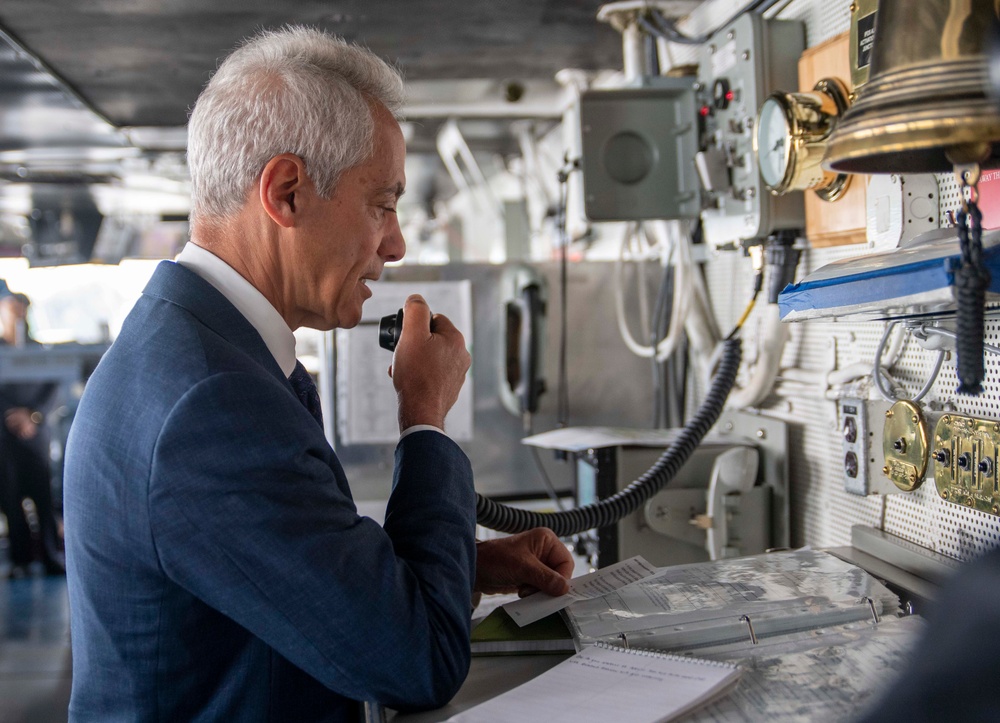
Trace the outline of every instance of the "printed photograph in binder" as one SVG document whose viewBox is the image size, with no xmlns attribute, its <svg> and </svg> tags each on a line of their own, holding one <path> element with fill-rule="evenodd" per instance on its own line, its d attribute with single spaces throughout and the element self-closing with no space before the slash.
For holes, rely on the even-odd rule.
<svg viewBox="0 0 1000 723">
<path fill-rule="evenodd" d="M 699 656 L 739 663 L 742 673 L 738 686 L 731 694 L 711 703 L 686 719 L 684 723 L 805 723 L 833 721 L 853 721 L 878 698 L 905 668 L 915 644 L 924 628 L 924 620 L 917 615 L 901 618 L 889 617 L 876 624 L 870 620 L 761 640 L 758 645 L 699 650 Z"/>
<path fill-rule="evenodd" d="M 658 723 L 675 720 L 721 696 L 732 688 L 740 676 L 739 668 L 731 664 L 600 644 L 589 647 L 528 682 L 449 719 L 449 723 L 523 723 L 527 721 L 544 721 L 548 723 L 606 723 L 610 721 L 628 721 L 632 723 Z"/>
<path fill-rule="evenodd" d="M 602 597 L 572 603 L 563 613 L 578 649 L 600 642 L 618 644 L 625 640 L 633 647 L 672 651 L 696 651 L 703 647 L 729 644 L 742 645 L 760 639 L 899 614 L 899 598 L 866 571 L 824 552 L 800 550 L 663 568 L 655 574 Z"/>
</svg>

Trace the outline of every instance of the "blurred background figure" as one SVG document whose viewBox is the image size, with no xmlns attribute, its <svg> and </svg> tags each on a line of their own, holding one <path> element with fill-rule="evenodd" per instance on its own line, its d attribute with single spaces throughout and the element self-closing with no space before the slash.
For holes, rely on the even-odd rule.
<svg viewBox="0 0 1000 723">
<path fill-rule="evenodd" d="M 29 574 L 32 563 L 41 562 L 47 574 L 63 574 L 65 570 L 58 527 L 53 508 L 51 483 L 50 432 L 45 422 L 56 401 L 59 385 L 54 382 L 0 383 L 0 483 L 0 509 L 7 519 L 11 564 L 10 577 L 22 577 Z M 31 337 L 26 316 L 31 302 L 26 295 L 12 292 L 4 284 L 0 289 L 0 323 L 2 330 L 0 345 L 19 347 L 36 343 Z"/>
</svg>

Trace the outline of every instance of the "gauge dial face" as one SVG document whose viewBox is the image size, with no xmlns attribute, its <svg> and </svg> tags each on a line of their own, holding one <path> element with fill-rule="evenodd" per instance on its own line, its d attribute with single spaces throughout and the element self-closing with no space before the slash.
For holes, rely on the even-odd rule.
<svg viewBox="0 0 1000 723">
<path fill-rule="evenodd" d="M 769 97 L 761 107 L 757 127 L 757 154 L 761 176 L 767 186 L 772 189 L 779 189 L 785 176 L 789 158 L 789 145 L 793 136 L 784 109 L 778 99 Z"/>
</svg>

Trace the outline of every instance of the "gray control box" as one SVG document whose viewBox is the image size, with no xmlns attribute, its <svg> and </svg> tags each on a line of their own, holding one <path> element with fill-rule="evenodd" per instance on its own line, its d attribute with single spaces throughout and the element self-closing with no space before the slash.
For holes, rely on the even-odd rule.
<svg viewBox="0 0 1000 723">
<path fill-rule="evenodd" d="M 593 221 L 660 219 L 693 219 L 698 217 L 700 209 L 699 185 L 693 161 L 698 147 L 694 78 L 650 78 L 640 87 L 588 91 L 581 94 L 580 109 L 583 154 L 581 159 L 586 216 Z"/>
<path fill-rule="evenodd" d="M 778 90 L 789 92 L 798 90 L 798 60 L 805 47 L 805 30 L 802 22 L 769 20 L 755 13 L 747 13 L 719 32 L 700 50 L 698 78 L 702 112 L 705 119 L 703 145 L 697 160 L 707 205 L 702 214 L 706 239 L 713 247 L 766 236 L 777 230 L 800 229 L 804 227 L 804 199 L 801 193 L 772 196 L 762 182 L 753 148 L 754 126 L 758 110 L 768 95 Z"/>
</svg>

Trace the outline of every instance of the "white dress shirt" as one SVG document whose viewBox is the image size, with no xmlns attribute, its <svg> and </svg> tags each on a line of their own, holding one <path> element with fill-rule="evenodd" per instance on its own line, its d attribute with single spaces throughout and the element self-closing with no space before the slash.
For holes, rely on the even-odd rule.
<svg viewBox="0 0 1000 723">
<path fill-rule="evenodd" d="M 175 259 L 177 263 L 194 272 L 218 290 L 247 320 L 258 332 L 286 378 L 290 376 L 296 364 L 295 345 L 296 341 L 292 331 L 278 312 L 261 292 L 218 256 L 189 241 Z M 414 425 L 403 431 L 400 437 L 422 430 L 444 431 L 432 425 Z"/>
<path fill-rule="evenodd" d="M 188 242 L 174 261 L 196 273 L 226 297 L 259 333 L 268 349 L 287 378 L 291 375 L 296 363 L 295 348 L 296 341 L 292 331 L 278 312 L 262 293 L 223 260 L 194 243 Z"/>
</svg>

